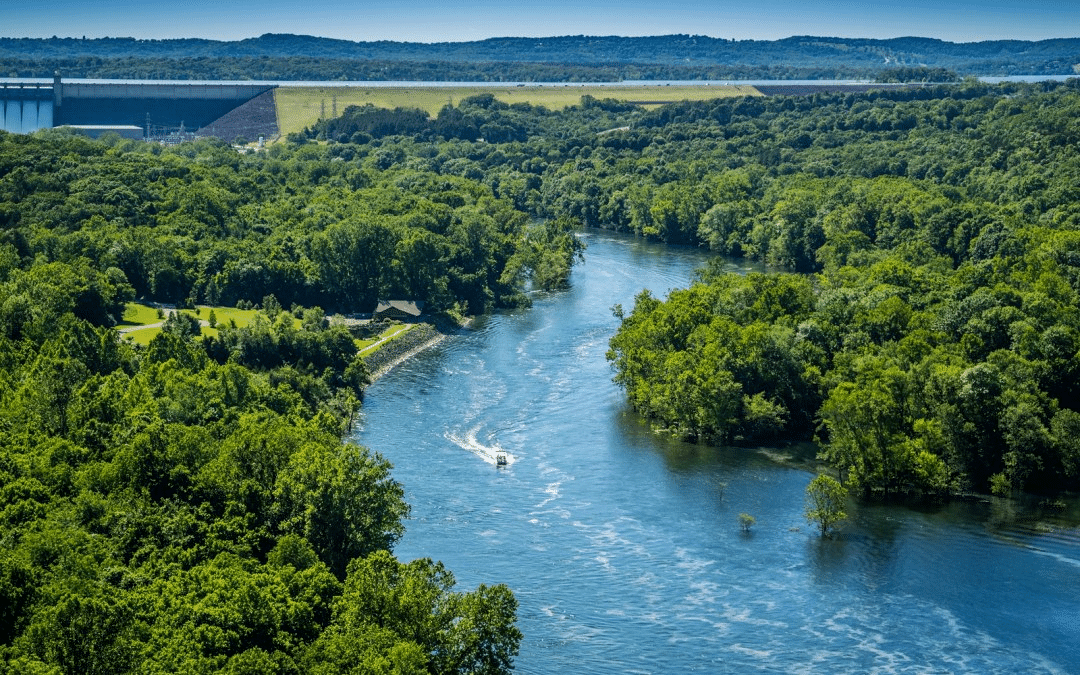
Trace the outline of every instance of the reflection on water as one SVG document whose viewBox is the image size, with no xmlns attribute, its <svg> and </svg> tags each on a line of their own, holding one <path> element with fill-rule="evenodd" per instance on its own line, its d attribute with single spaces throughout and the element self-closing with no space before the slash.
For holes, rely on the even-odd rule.
<svg viewBox="0 0 1080 675">
<path fill-rule="evenodd" d="M 526 637 L 516 666 L 523 673 L 702 672 L 1080 672 L 1080 537 L 1068 506 L 1048 519 L 1008 501 L 961 502 L 918 509 L 897 505 L 850 505 L 850 520 L 833 539 L 822 539 L 803 517 L 803 494 L 813 462 L 811 448 L 750 449 L 718 448 L 682 443 L 655 432 L 627 409 L 603 355 L 617 323 L 608 309 L 617 302 L 628 308 L 643 285 L 660 295 L 688 281 L 703 252 L 651 246 L 611 234 L 589 233 L 585 264 L 575 271 L 571 290 L 537 297 L 533 309 L 494 315 L 389 373 L 368 390 L 358 440 L 390 458 L 414 511 L 396 553 L 405 560 L 426 555 L 443 560 L 464 586 L 508 582 L 520 602 L 519 624 Z M 497 469 L 488 459 L 499 448 L 514 456 L 513 464 Z M 749 536 L 737 524 L 740 512 L 757 518 Z"/>
</svg>

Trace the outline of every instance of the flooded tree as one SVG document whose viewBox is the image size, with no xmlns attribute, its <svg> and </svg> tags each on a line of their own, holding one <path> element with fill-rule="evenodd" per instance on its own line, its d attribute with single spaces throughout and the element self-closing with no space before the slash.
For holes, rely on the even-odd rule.
<svg viewBox="0 0 1080 675">
<path fill-rule="evenodd" d="M 823 474 L 816 477 L 807 487 L 805 513 L 808 522 L 818 524 L 822 536 L 826 536 L 835 525 L 846 518 L 848 514 L 844 511 L 847 495 L 845 488 L 835 479 Z"/>
</svg>

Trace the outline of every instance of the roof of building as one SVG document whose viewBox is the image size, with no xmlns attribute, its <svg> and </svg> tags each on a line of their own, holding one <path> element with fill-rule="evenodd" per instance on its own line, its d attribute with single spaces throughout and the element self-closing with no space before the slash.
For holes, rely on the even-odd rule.
<svg viewBox="0 0 1080 675">
<path fill-rule="evenodd" d="M 398 300 L 379 300 L 374 313 L 376 315 L 387 312 L 391 310 L 396 310 L 412 316 L 419 316 L 423 313 L 424 301 Z"/>
<path fill-rule="evenodd" d="M 116 124 L 71 124 L 59 126 L 55 128 L 61 129 L 65 127 L 78 130 L 132 130 L 143 131 L 143 127 L 134 125 Z"/>
</svg>

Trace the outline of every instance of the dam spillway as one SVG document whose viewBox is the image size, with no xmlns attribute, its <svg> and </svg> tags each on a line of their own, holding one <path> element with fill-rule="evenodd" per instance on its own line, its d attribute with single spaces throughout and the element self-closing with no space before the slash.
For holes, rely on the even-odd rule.
<svg viewBox="0 0 1080 675">
<path fill-rule="evenodd" d="M 209 124 L 248 101 L 276 87 L 272 84 L 164 81 L 128 81 L 82 80 L 64 81 L 57 77 L 50 82 L 9 80 L 0 82 L 0 129 L 14 133 L 29 133 L 40 129 L 58 126 L 124 126 L 198 129 Z"/>
<path fill-rule="evenodd" d="M 12 84 L 0 84 L 0 129 L 14 133 L 30 133 L 39 129 L 54 126 L 54 96 L 52 86 Z"/>
</svg>

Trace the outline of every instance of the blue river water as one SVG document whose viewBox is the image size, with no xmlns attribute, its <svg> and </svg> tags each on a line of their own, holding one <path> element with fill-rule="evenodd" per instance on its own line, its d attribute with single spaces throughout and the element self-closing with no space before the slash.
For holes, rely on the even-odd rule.
<svg viewBox="0 0 1080 675">
<path fill-rule="evenodd" d="M 659 296 L 688 283 L 705 256 L 701 251 L 659 246 L 608 233 L 588 232 L 585 262 L 575 269 L 570 290 L 535 296 L 533 308 L 481 317 L 468 329 L 392 370 L 369 388 L 355 440 L 388 457 L 414 511 L 395 555 L 404 560 L 427 556 L 444 561 L 464 590 L 482 583 L 508 583 L 519 600 L 519 625 L 525 636 L 516 665 L 520 673 L 680 673 L 685 672 L 1080 673 L 1080 531 L 1075 507 L 1051 517 L 1011 501 L 962 502 L 928 509 L 851 503 L 849 520 L 834 539 L 823 539 L 803 518 L 803 491 L 813 475 L 804 459 L 813 448 L 757 449 L 714 448 L 682 443 L 655 433 L 627 407 L 604 356 L 617 324 L 610 308 L 618 302 L 629 308 L 642 287 Z M 740 512 L 756 517 L 749 534 L 738 526 Z M 508 466 L 495 466 L 497 452 L 508 453 Z"/>
</svg>

